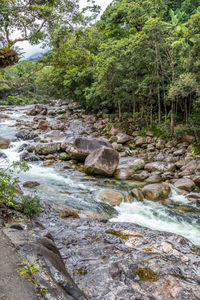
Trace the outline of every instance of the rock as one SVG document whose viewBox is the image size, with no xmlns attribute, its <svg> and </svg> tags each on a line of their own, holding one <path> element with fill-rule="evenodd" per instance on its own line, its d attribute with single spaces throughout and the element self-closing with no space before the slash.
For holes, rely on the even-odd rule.
<svg viewBox="0 0 200 300">
<path fill-rule="evenodd" d="M 41 184 L 36 181 L 28 181 L 23 183 L 23 187 L 29 188 L 33 188 L 38 186 Z"/>
<path fill-rule="evenodd" d="M 6 159 L 7 157 L 7 156 L 4 152 L 0 151 L 0 159 Z"/>
<path fill-rule="evenodd" d="M 198 167 L 198 165 L 197 161 L 193 160 L 187 163 L 187 164 L 182 166 L 181 169 L 182 171 L 186 171 L 186 172 L 188 171 L 192 173 L 190 174 L 194 174 Z"/>
<path fill-rule="evenodd" d="M 112 206 L 116 206 L 121 205 L 119 204 L 123 201 L 123 197 L 124 198 L 122 194 L 113 190 L 103 190 L 99 192 L 98 197 L 100 201 L 101 199 L 101 201 L 106 203 Z"/>
<path fill-rule="evenodd" d="M 34 106 L 31 110 L 27 112 L 27 116 L 28 115 L 34 116 L 39 114 L 42 115 L 47 115 L 48 110 L 46 109 L 48 108 L 43 105 L 40 105 L 38 104 Z"/>
<path fill-rule="evenodd" d="M 43 143 L 45 144 L 40 143 L 39 145 L 38 143 L 35 149 L 36 153 L 42 155 L 54 154 L 55 153 L 59 151 L 60 151 L 61 147 L 61 144 L 59 143 Z"/>
<path fill-rule="evenodd" d="M 186 136 L 182 136 L 181 139 L 182 142 L 186 142 L 190 144 L 194 142 L 195 141 L 195 137 L 190 135 L 184 135 Z"/>
<path fill-rule="evenodd" d="M 144 198 L 142 191 L 141 193 L 141 190 L 134 188 L 136 189 L 132 189 L 131 192 L 131 194 L 139 201 L 143 201 L 143 197 Z"/>
<path fill-rule="evenodd" d="M 66 126 L 66 122 L 63 122 L 58 120 L 56 123 L 51 124 L 52 131 L 53 130 L 58 131 L 62 131 L 66 129 L 67 125 Z"/>
<path fill-rule="evenodd" d="M 8 148 L 10 144 L 10 140 L 7 139 L 0 136 L 0 149 L 7 149 Z"/>
<path fill-rule="evenodd" d="M 145 186 L 142 190 L 144 197 L 149 200 L 157 201 L 162 200 L 168 198 L 169 195 L 171 191 L 170 186 L 168 184 L 162 183 L 164 184 L 152 184 Z"/>
<path fill-rule="evenodd" d="M 35 268 L 34 271 L 30 271 L 30 274 L 27 274 L 26 278 L 30 277 L 30 280 L 37 285 L 38 297 L 29 288 L 29 294 L 21 293 L 26 297 L 14 298 L 17 299 L 36 299 L 42 298 L 51 300 L 55 299 L 64 300 L 87 300 L 82 291 L 77 286 L 70 276 L 63 262 L 59 251 L 55 244 L 51 235 L 40 223 L 37 224 L 33 223 L 31 228 L 29 223 L 24 224 L 14 223 L 16 224 L 11 223 L 12 228 L 4 228 L 3 233 L 10 239 L 9 243 L 16 248 L 21 256 L 21 261 L 23 261 L 22 270 L 29 270 L 31 265 Z M 18 265 L 20 261 L 17 255 Z M 33 231 L 33 235 L 29 233 Z M 9 297 L 8 299 L 15 299 Z M 34 296 L 32 297 L 31 291 Z M 24 261 L 24 257 L 27 259 Z"/>
<path fill-rule="evenodd" d="M 139 173 L 135 173 L 132 178 L 133 179 L 137 181 L 144 181 L 149 175 L 150 174 L 146 171 L 143 171 Z"/>
<path fill-rule="evenodd" d="M 105 147 L 103 147 L 88 155 L 85 161 L 85 168 L 86 172 L 90 174 L 99 175 L 112 176 L 114 173 L 118 165 L 119 161 L 119 154 L 114 149 Z"/>
<path fill-rule="evenodd" d="M 41 121 L 42 120 L 46 120 L 46 116 L 42 115 L 38 115 L 34 117 L 33 120 L 35 122 Z"/>
<path fill-rule="evenodd" d="M 37 128 L 43 130 L 47 130 L 50 126 L 49 122 L 45 120 L 41 120 L 39 123 Z"/>
<path fill-rule="evenodd" d="M 150 183 L 158 183 L 162 182 L 162 177 L 158 174 L 153 174 L 145 180 L 147 181 L 145 182 Z"/>
<path fill-rule="evenodd" d="M 35 146 L 34 145 L 31 145 L 27 146 L 26 150 L 29 152 L 34 152 L 35 150 Z"/>
<path fill-rule="evenodd" d="M 0 119 L 9 119 L 10 117 L 8 115 L 1 113 L 0 114 Z"/>
<path fill-rule="evenodd" d="M 118 129 L 113 126 L 112 127 L 109 133 L 109 134 L 115 136 L 118 134 L 119 134 L 119 129 Z"/>
<path fill-rule="evenodd" d="M 159 138 L 156 144 L 156 148 L 160 150 L 160 149 L 164 149 L 165 145 L 165 141 L 160 138 Z"/>
<path fill-rule="evenodd" d="M 26 150 L 26 149 L 28 145 L 27 143 L 23 143 L 19 148 L 17 152 L 19 153 L 25 150 Z"/>
<path fill-rule="evenodd" d="M 136 171 L 139 170 L 140 170 L 144 169 L 145 163 L 146 162 L 142 159 L 138 159 L 131 157 L 122 157 L 124 158 L 120 158 L 118 169 L 123 168 L 123 169 L 126 168 L 130 168 Z"/>
<path fill-rule="evenodd" d="M 147 139 L 144 137 L 138 137 L 135 141 L 136 146 L 141 146 L 145 144 L 147 144 Z"/>
<path fill-rule="evenodd" d="M 132 179 L 132 178 L 134 174 L 134 170 L 129 168 L 124 168 L 126 169 L 120 168 L 122 169 L 117 169 L 114 175 L 115 178 L 120 179 Z"/>
<path fill-rule="evenodd" d="M 22 140 L 32 140 L 37 137 L 38 137 L 38 134 L 33 131 L 23 130 L 19 131 L 16 135 L 16 137 Z"/>
<path fill-rule="evenodd" d="M 180 156 L 185 154 L 186 153 L 186 149 L 184 148 L 180 148 L 182 149 L 179 149 L 173 153 L 175 157 L 176 156 Z"/>
<path fill-rule="evenodd" d="M 191 179 L 187 178 L 183 178 L 178 180 L 174 183 L 174 186 L 179 189 L 182 189 L 189 192 L 190 191 L 191 191 L 195 188 L 195 184 Z"/>
<path fill-rule="evenodd" d="M 33 154 L 26 151 L 25 151 L 21 154 L 20 155 L 20 160 L 23 161 L 23 160 L 25 161 L 32 162 L 36 161 L 40 161 L 40 158 L 37 156 Z"/>
<path fill-rule="evenodd" d="M 170 172 L 174 171 L 176 167 L 175 168 L 175 164 L 171 163 L 163 162 L 151 162 L 153 163 L 149 163 L 145 165 L 145 170 L 149 171 L 150 172 L 158 171 L 161 172 Z"/>
<path fill-rule="evenodd" d="M 63 220 L 59 218 L 49 218 L 49 214 L 43 222 L 51 233 L 62 254 L 67 269 L 70 270 L 74 280 L 82 291 L 83 289 L 89 299 L 102 300 L 169 300 L 195 300 L 200 299 L 199 275 L 198 277 L 200 256 L 199 250 L 190 242 L 187 239 L 175 234 L 153 230 L 134 224 L 127 223 L 107 222 L 103 220 L 85 219 L 69 219 Z"/>
<path fill-rule="evenodd" d="M 103 147 L 112 148 L 111 144 L 107 141 L 102 139 L 93 138 L 83 137 L 78 137 L 80 138 L 76 138 L 73 145 L 71 145 L 69 144 L 66 149 L 66 151 L 70 156 L 72 159 L 83 160 L 91 153 Z"/>
<path fill-rule="evenodd" d="M 66 137 L 66 135 L 64 134 L 65 133 L 59 130 L 53 130 L 49 132 L 44 135 L 45 138 L 49 138 L 54 141 L 63 141 Z M 65 149 L 66 147 L 68 145 L 65 145 Z"/>
<path fill-rule="evenodd" d="M 117 136 L 117 143 L 122 144 L 126 143 L 132 139 L 134 138 L 126 134 L 122 133 L 118 133 Z"/>
<path fill-rule="evenodd" d="M 123 152 L 124 150 L 124 148 L 122 144 L 119 144 L 115 142 L 113 142 L 112 145 L 113 149 L 119 152 Z"/>
<path fill-rule="evenodd" d="M 193 180 L 196 185 L 196 186 L 200 187 L 200 175 L 198 175 L 194 177 Z"/>
</svg>

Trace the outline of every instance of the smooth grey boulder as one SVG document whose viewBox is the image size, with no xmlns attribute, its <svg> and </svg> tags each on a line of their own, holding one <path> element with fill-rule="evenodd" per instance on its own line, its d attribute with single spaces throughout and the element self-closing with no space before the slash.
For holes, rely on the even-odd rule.
<svg viewBox="0 0 200 300">
<path fill-rule="evenodd" d="M 33 154 L 28 152 L 29 151 L 24 151 L 24 152 L 20 154 L 20 160 L 23 161 L 23 160 L 26 161 L 30 162 L 39 161 L 40 159 L 39 157 Z"/>
<path fill-rule="evenodd" d="M 122 169 L 129 168 L 136 171 L 139 170 L 140 170 L 144 169 L 145 165 L 145 161 L 142 159 L 131 157 L 122 157 L 119 162 L 118 169 Z"/>
<path fill-rule="evenodd" d="M 44 155 L 53 154 L 60 151 L 61 147 L 61 143 L 47 143 L 41 144 L 41 143 L 37 145 L 35 149 L 36 153 L 40 155 Z"/>
<path fill-rule="evenodd" d="M 112 176 L 116 169 L 118 165 L 119 161 L 119 154 L 114 149 L 105 147 L 103 147 L 88 155 L 85 161 L 85 169 L 86 173 L 97 175 L 99 175 Z"/>
<path fill-rule="evenodd" d="M 103 147 L 112 148 L 112 145 L 107 141 L 103 139 L 94 138 L 84 137 L 80 137 L 76 138 L 73 144 L 68 144 L 66 150 L 67 154 L 73 159 L 81 160 L 85 160 L 86 157 L 91 153 Z"/>
<path fill-rule="evenodd" d="M 172 172 L 174 171 L 176 167 L 174 163 L 162 162 L 151 162 L 153 163 L 149 163 L 145 165 L 145 170 L 146 170 L 150 172 L 158 171 L 161 172 Z"/>
<path fill-rule="evenodd" d="M 22 140 L 31 140 L 39 136 L 38 135 L 36 132 L 27 130 L 20 130 L 16 135 L 16 137 Z"/>
</svg>

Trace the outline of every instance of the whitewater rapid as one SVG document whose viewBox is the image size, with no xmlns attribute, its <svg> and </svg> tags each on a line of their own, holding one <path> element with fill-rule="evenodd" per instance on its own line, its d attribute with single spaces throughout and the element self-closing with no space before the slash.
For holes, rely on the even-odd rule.
<svg viewBox="0 0 200 300">
<path fill-rule="evenodd" d="M 107 212 L 112 214 L 112 210 L 109 211 L 109 207 L 99 202 L 97 195 L 101 189 L 114 189 L 121 192 L 126 196 L 129 195 L 127 191 L 129 186 L 126 181 L 120 182 L 113 179 L 111 184 L 107 178 L 94 178 L 86 176 L 84 173 L 77 170 L 71 169 L 64 170 L 54 166 L 44 167 L 42 161 L 38 163 L 30 163 L 30 171 L 18 174 L 20 182 L 29 181 L 38 181 L 41 185 L 35 189 L 37 193 L 44 201 L 52 201 L 80 209 L 89 210 L 100 213 Z M 164 205 L 160 202 L 155 202 L 146 200 L 139 202 L 135 200 L 133 203 L 121 203 L 116 209 L 119 215 L 115 215 L 109 220 L 112 222 L 131 222 L 156 230 L 172 232 L 183 236 L 187 238 L 196 245 L 200 247 L 200 228 L 199 211 L 196 212 L 191 210 L 187 212 L 181 211 L 169 205 Z M 12 142 L 9 148 L 1 151 L 6 154 L 7 159 L 0 159 L 0 167 L 4 168 L 16 161 L 20 160 L 20 154 L 19 149 L 26 142 L 17 140 L 15 137 L 17 130 L 14 123 L 19 119 L 26 120 L 24 113 L 28 107 L 23 107 L 11 114 L 12 120 L 1 120 L 0 125 L 0 135 L 11 140 Z M 196 208 L 194 203 L 190 201 L 183 195 L 179 195 L 173 186 L 170 198 L 177 206 L 184 205 L 192 208 Z"/>
</svg>

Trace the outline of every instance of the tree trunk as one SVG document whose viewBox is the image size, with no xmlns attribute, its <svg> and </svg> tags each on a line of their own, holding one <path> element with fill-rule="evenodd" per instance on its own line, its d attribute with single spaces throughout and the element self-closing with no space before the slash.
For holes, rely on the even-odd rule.
<svg viewBox="0 0 200 300">
<path fill-rule="evenodd" d="M 170 130 L 172 136 L 174 133 L 174 102 L 172 99 L 171 106 L 171 121 Z"/>
<path fill-rule="evenodd" d="M 150 128 L 152 131 L 153 117 L 153 106 L 151 102 L 150 115 Z"/>
<path fill-rule="evenodd" d="M 186 97 L 184 103 L 185 117 L 185 124 L 189 123 L 188 122 L 188 112 L 187 103 L 187 99 Z"/>
<path fill-rule="evenodd" d="M 133 122 L 135 122 L 135 117 L 136 107 L 135 98 L 134 91 L 132 91 L 132 95 L 133 105 Z"/>
<path fill-rule="evenodd" d="M 161 121 L 161 107 L 160 92 L 160 88 L 159 83 L 157 88 L 158 88 L 157 94 L 158 100 L 158 122 L 160 125 Z"/>
<path fill-rule="evenodd" d="M 121 104 L 119 100 L 118 102 L 118 114 L 120 122 L 122 119 L 121 108 Z"/>
</svg>

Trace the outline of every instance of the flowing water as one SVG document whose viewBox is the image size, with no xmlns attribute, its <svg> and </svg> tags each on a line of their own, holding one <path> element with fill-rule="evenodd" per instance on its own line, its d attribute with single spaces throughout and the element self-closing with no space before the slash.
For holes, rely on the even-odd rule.
<svg viewBox="0 0 200 300">
<path fill-rule="evenodd" d="M 101 213 L 106 213 L 112 216 L 110 221 L 127 222 L 131 222 L 157 230 L 166 231 L 179 234 L 187 238 L 196 245 L 200 247 L 200 222 L 199 215 L 200 209 L 196 203 L 189 200 L 184 196 L 178 194 L 173 187 L 170 198 L 171 202 L 166 203 L 147 201 L 139 202 L 136 200 L 132 203 L 123 203 L 119 206 L 115 210 L 108 205 L 98 201 L 98 192 L 103 189 L 113 189 L 122 193 L 127 196 L 130 190 L 138 185 L 138 183 L 128 180 L 121 181 L 119 180 L 88 176 L 83 173 L 79 164 L 75 165 L 70 162 L 63 162 L 57 163 L 52 166 L 43 166 L 43 162 L 29 163 L 31 169 L 27 172 L 18 174 L 20 182 L 29 181 L 38 181 L 41 185 L 35 189 L 42 200 L 48 201 L 52 201 L 70 206 L 69 207 Z M 0 135 L 13 141 L 8 149 L 0 151 L 7 155 L 7 159 L 0 159 L 0 167 L 6 167 L 14 161 L 19 160 L 20 152 L 20 147 L 25 143 L 34 144 L 34 141 L 20 141 L 15 138 L 15 135 L 18 130 L 15 125 L 18 120 L 23 120 L 27 122 L 31 122 L 31 117 L 27 117 L 25 114 L 29 107 L 19 107 L 4 112 L 13 119 L 1 119 L 0 124 Z M 51 123 L 54 120 L 50 119 Z"/>
</svg>

